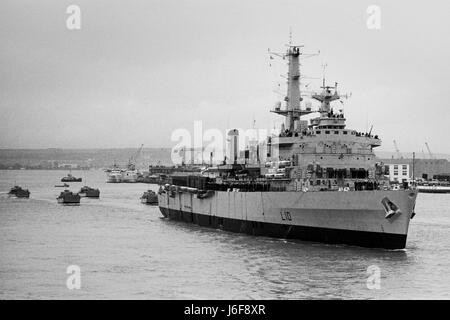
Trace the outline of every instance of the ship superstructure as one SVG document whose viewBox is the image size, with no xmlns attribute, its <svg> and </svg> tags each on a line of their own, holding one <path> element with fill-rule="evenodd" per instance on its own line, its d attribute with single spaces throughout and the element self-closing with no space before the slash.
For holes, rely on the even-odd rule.
<svg viewBox="0 0 450 320">
<path fill-rule="evenodd" d="M 300 61 L 302 46 L 289 46 L 283 57 L 288 59 L 288 86 L 285 106 L 277 105 L 273 112 L 286 117 L 279 133 L 267 138 L 267 161 L 263 164 L 240 164 L 236 159 L 237 150 L 232 150 L 231 163 L 209 168 L 200 176 L 173 176 L 170 183 L 160 188 L 158 199 L 162 214 L 166 217 L 237 232 L 286 238 L 387 248 L 405 248 L 410 219 L 413 215 L 417 191 L 406 186 L 400 190 L 391 190 L 382 172 L 383 166 L 377 164 L 373 149 L 381 145 L 381 140 L 370 132 L 364 133 L 346 128 L 346 119 L 342 110 L 335 111 L 331 103 L 341 99 L 336 83 L 332 86 L 327 86 L 324 78 L 320 91 L 312 94 L 311 98 L 320 103 L 318 110 L 313 110 L 310 106 L 301 108 L 302 95 L 300 91 Z M 313 113 L 318 115 L 307 121 L 302 118 Z M 238 135 L 236 131 L 229 131 L 234 138 Z"/>
<path fill-rule="evenodd" d="M 377 166 L 373 148 L 380 146 L 381 142 L 378 136 L 346 128 L 346 119 L 343 110 L 335 111 L 331 104 L 334 101 L 340 101 L 341 97 L 337 89 L 337 83 L 332 86 L 326 86 L 324 78 L 320 91 L 311 95 L 312 99 L 320 102 L 320 108 L 316 111 L 309 107 L 301 109 L 300 79 L 299 60 L 301 55 L 300 46 L 290 46 L 286 54 L 289 60 L 288 89 L 285 108 L 281 109 L 279 105 L 272 112 L 282 115 L 286 118 L 279 135 L 269 138 L 269 152 L 275 166 L 282 160 L 284 164 L 288 163 L 291 170 L 290 178 L 297 178 L 306 183 L 307 188 L 315 187 L 321 189 L 349 188 L 354 184 L 354 180 L 374 179 L 376 173 L 380 174 L 382 168 Z M 300 118 L 313 113 L 318 113 L 318 116 L 309 121 Z"/>
</svg>

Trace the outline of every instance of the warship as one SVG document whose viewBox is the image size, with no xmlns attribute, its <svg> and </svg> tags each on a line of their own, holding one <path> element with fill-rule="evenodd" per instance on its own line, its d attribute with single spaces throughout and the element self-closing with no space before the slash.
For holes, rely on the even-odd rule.
<svg viewBox="0 0 450 320">
<path fill-rule="evenodd" d="M 179 220 L 228 231 L 287 239 L 294 239 L 332 244 L 341 244 L 392 249 L 405 249 L 410 221 L 413 217 L 417 191 L 414 185 L 393 189 L 386 178 L 383 164 L 377 161 L 373 149 L 381 145 L 381 139 L 370 132 L 363 133 L 347 128 L 344 112 L 334 107 L 334 103 L 341 99 L 336 83 L 332 86 L 325 85 L 325 76 L 319 91 L 308 96 L 319 104 L 317 110 L 303 102 L 305 94 L 300 92 L 300 60 L 303 54 L 302 47 L 290 44 L 286 52 L 279 55 L 288 62 L 286 106 L 279 103 L 271 111 L 286 118 L 279 133 L 267 136 L 265 160 L 258 153 L 256 163 L 240 162 L 238 148 L 239 131 L 235 129 L 227 133 L 230 144 L 228 161 L 220 165 L 209 167 L 200 174 L 173 174 L 168 183 L 160 186 L 158 193 L 158 205 L 163 216 L 168 219 Z M 310 114 L 309 121 L 303 118 Z"/>
</svg>

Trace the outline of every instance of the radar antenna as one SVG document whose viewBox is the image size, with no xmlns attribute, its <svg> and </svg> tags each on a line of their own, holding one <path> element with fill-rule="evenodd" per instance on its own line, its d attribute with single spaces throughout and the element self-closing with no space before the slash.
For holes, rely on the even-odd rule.
<svg viewBox="0 0 450 320">
<path fill-rule="evenodd" d="M 289 44 L 291 47 L 292 43 L 292 27 L 289 27 Z"/>
</svg>

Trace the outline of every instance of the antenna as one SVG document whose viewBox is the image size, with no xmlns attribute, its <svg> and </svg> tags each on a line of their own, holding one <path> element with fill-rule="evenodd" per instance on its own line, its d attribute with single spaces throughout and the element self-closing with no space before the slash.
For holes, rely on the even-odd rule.
<svg viewBox="0 0 450 320">
<path fill-rule="evenodd" d="M 289 30 L 289 44 L 291 47 L 292 43 L 292 28 L 290 25 Z"/>
<path fill-rule="evenodd" d="M 323 72 L 322 73 L 323 87 L 325 87 L 325 73 L 327 65 L 327 63 L 323 63 L 322 61 L 322 66 L 321 64 L 323 70 L 322 70 Z"/>
<path fill-rule="evenodd" d="M 366 111 L 366 124 L 365 133 L 367 133 L 368 127 L 368 111 Z"/>
</svg>

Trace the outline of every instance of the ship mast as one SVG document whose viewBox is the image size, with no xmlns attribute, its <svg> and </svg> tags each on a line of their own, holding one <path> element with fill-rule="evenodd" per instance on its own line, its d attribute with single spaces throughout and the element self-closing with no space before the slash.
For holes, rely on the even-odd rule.
<svg viewBox="0 0 450 320">
<path fill-rule="evenodd" d="M 286 117 L 284 128 L 290 132 L 294 132 L 297 128 L 295 128 L 295 121 L 300 120 L 300 116 L 311 113 L 311 110 L 301 110 L 300 105 L 301 100 L 300 83 L 301 74 L 300 73 L 300 56 L 304 55 L 301 51 L 302 45 L 291 45 L 291 39 L 286 54 L 280 54 L 268 51 L 269 53 L 284 58 L 282 59 L 288 58 L 287 90 L 287 94 L 285 97 L 286 105 L 284 109 L 278 107 L 270 111 Z M 309 57 L 316 54 L 308 54 Z"/>
<path fill-rule="evenodd" d="M 287 53 L 289 69 L 288 70 L 288 82 L 287 95 L 285 99 L 286 103 L 286 108 L 288 112 L 286 117 L 286 121 L 285 126 L 290 132 L 294 131 L 294 120 L 298 119 L 295 114 L 300 110 L 300 103 L 301 99 L 300 90 L 300 79 L 299 56 L 301 55 L 300 48 L 302 46 L 290 46 Z"/>
</svg>

